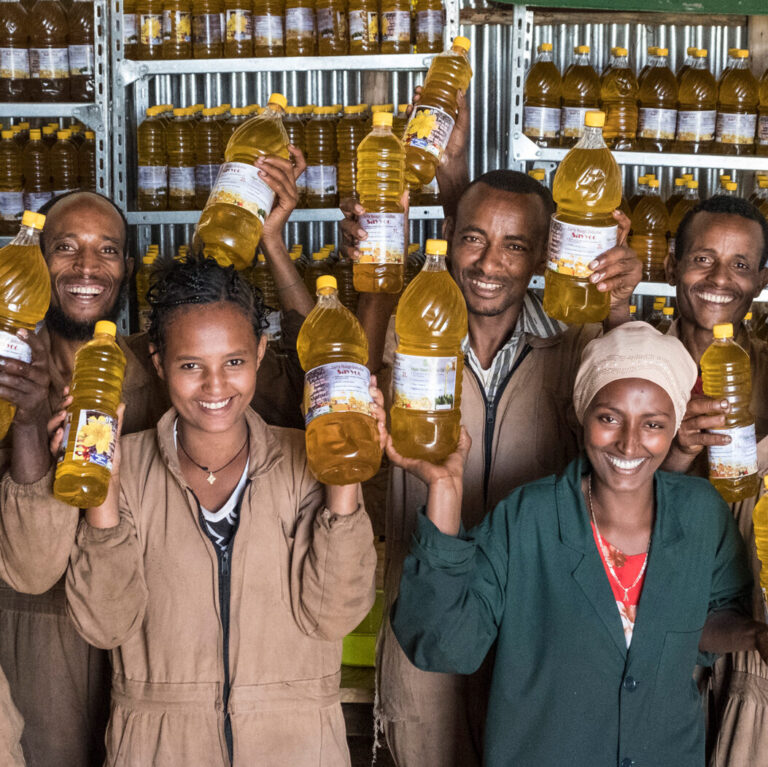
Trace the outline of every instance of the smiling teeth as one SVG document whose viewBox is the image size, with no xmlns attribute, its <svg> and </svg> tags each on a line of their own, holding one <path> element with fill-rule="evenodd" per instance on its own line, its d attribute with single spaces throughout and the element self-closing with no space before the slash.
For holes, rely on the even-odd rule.
<svg viewBox="0 0 768 767">
<path fill-rule="evenodd" d="M 230 401 L 231 397 L 219 402 L 207 402 L 199 401 L 199 404 L 203 407 L 210 410 L 216 410 L 224 408 Z"/>
<path fill-rule="evenodd" d="M 615 466 L 620 469 L 629 470 L 636 469 L 646 460 L 643 458 L 631 460 L 621 459 L 611 456 L 607 456 L 609 461 Z"/>
<path fill-rule="evenodd" d="M 95 286 L 73 286 L 68 288 L 68 292 L 79 295 L 94 296 L 99 295 L 103 292 L 103 288 Z"/>
<path fill-rule="evenodd" d="M 716 303 L 723 304 L 731 302 L 733 299 L 733 297 L 714 294 L 706 292 L 700 292 L 698 294 L 700 298 L 706 301 Z"/>
<path fill-rule="evenodd" d="M 481 289 L 490 290 L 500 289 L 501 285 L 493 283 L 484 282 L 476 279 L 472 281 Z"/>
</svg>

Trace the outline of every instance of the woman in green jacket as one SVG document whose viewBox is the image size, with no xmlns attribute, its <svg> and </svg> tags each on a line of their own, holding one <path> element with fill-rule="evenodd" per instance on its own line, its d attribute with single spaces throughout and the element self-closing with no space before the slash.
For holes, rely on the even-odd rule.
<svg viewBox="0 0 768 767">
<path fill-rule="evenodd" d="M 560 477 L 550 477 L 517 489 L 480 525 L 467 533 L 460 526 L 462 468 L 469 441 L 464 432 L 457 451 L 441 467 L 402 458 L 389 445 L 389 458 L 426 481 L 430 494 L 406 563 L 392 619 L 393 630 L 413 664 L 427 671 L 472 673 L 495 642 L 496 654 L 485 734 L 485 764 L 489 767 L 701 767 L 704 763 L 703 712 L 692 675 L 696 663 L 712 663 L 712 653 L 756 648 L 768 659 L 768 626 L 754 622 L 740 610 L 752 584 L 742 542 L 725 502 L 705 480 L 658 471 L 681 421 L 697 371 L 683 345 L 642 323 L 629 323 L 587 345 L 574 388 L 574 409 L 584 428 L 585 455 L 573 462 Z"/>
</svg>

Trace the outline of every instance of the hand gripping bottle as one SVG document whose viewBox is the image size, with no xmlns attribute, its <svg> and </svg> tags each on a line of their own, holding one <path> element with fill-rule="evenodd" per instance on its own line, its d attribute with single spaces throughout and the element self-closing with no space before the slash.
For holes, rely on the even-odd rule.
<svg viewBox="0 0 768 767">
<path fill-rule="evenodd" d="M 401 455 L 437 463 L 446 459 L 456 448 L 459 438 L 461 414 L 460 409 L 463 363 L 462 342 L 467 333 L 467 312 L 463 295 L 446 268 L 447 241 L 442 240 L 426 240 L 426 260 L 421 271 L 412 281 L 401 297 L 396 312 L 396 331 L 398 339 L 393 372 L 394 401 L 390 413 L 393 444 Z"/>
<path fill-rule="evenodd" d="M 360 144 L 357 151 L 357 165 L 358 169 L 357 190 L 360 201 L 366 212 L 360 216 L 360 226 L 367 231 L 367 238 L 359 243 L 360 259 L 354 266 L 354 287 L 359 292 L 375 292 L 398 293 L 402 290 L 405 253 L 406 219 L 401 199 L 405 191 L 405 155 L 402 142 L 391 132 L 393 114 L 384 112 L 375 114 L 373 120 L 373 130 Z"/>
<path fill-rule="evenodd" d="M 585 112 L 599 109 L 600 85 L 599 77 L 589 61 L 590 51 L 590 46 L 581 45 L 574 49 L 574 61 L 563 74 L 560 140 L 561 146 L 573 146 L 583 134 Z"/>
<path fill-rule="evenodd" d="M 768 494 L 764 494 L 757 503 L 753 511 L 753 523 L 755 543 L 757 555 L 761 563 L 759 582 L 763 598 L 766 622 L 768 622 Z M 768 475 L 763 480 L 764 489 L 768 492 Z"/>
<path fill-rule="evenodd" d="M 662 283 L 665 279 L 664 265 L 668 250 L 669 214 L 659 195 L 659 180 L 654 178 L 648 182 L 648 192 L 638 203 L 631 215 L 632 231 L 628 246 L 635 251 L 643 266 L 643 280 Z"/>
<path fill-rule="evenodd" d="M 317 279 L 317 303 L 302 325 L 297 341 L 298 356 L 305 374 L 303 407 L 306 427 L 306 447 L 309 466 L 316 478 L 324 484 L 340 485 L 366 481 L 378 471 L 382 459 L 377 424 L 372 414 L 373 401 L 369 391 L 370 374 L 365 365 L 368 358 L 368 345 L 365 333 L 355 316 L 338 301 L 335 277 L 327 275 Z"/>
<path fill-rule="evenodd" d="M 677 123 L 677 138 L 674 148 L 676 152 L 699 154 L 709 152 L 715 135 L 717 110 L 717 83 L 707 64 L 707 49 L 696 49 L 692 66 L 681 78 L 679 93 L 679 107 Z"/>
<path fill-rule="evenodd" d="M 406 178 L 410 188 L 416 188 L 431 182 L 450 138 L 457 114 L 457 92 L 467 90 L 472 76 L 472 71 L 467 55 L 471 42 L 465 37 L 455 37 L 450 50 L 434 58 L 426 77 L 420 100 L 411 114 L 403 139 L 406 149 Z"/>
<path fill-rule="evenodd" d="M 759 96 L 759 85 L 749 67 L 749 50 L 739 49 L 734 52 L 733 64 L 729 71 L 723 73 L 718 84 L 718 109 L 715 140 L 713 151 L 723 154 L 735 155 L 752 154 L 755 150 L 755 137 Z"/>
<path fill-rule="evenodd" d="M 232 135 L 225 150 L 225 159 L 197 226 L 194 237 L 195 242 L 204 252 L 223 264 L 234 264 L 239 270 L 248 266 L 260 240 L 264 222 L 271 210 L 275 194 L 262 178 L 253 163 L 261 156 L 276 155 L 289 160 L 288 138 L 282 121 L 286 104 L 284 95 L 275 93 L 270 96 L 267 108 L 238 127 Z"/>
<path fill-rule="evenodd" d="M 524 87 L 524 134 L 540 147 L 559 146 L 561 112 L 561 100 L 562 78 L 553 60 L 553 47 L 551 43 L 543 43 L 539 46 L 536 61 L 527 74 Z"/>
<path fill-rule="evenodd" d="M 39 236 L 45 220 L 45 215 L 25 210 L 22 219 L 21 227 L 15 238 L 7 245 L 0 249 L 0 357 L 20 360 L 27 363 L 31 361 L 31 351 L 28 345 L 16 336 L 17 331 L 23 328 L 33 333 L 38 323 L 42 321 L 50 303 L 50 276 L 39 245 Z M 5 436 L 13 419 L 16 407 L 8 402 L 0 399 L 0 438 Z"/>
<path fill-rule="evenodd" d="M 646 151 L 663 151 L 670 148 L 674 142 L 676 129 L 678 100 L 678 82 L 668 63 L 668 49 L 653 47 L 648 49 L 649 57 L 649 64 L 640 75 L 638 99 L 639 108 L 638 127 L 638 137 L 640 148 Z"/>
<path fill-rule="evenodd" d="M 633 71 L 628 64 L 628 52 L 626 48 L 618 47 L 612 49 L 611 61 L 601 78 L 600 94 L 602 110 L 607 114 L 603 135 L 607 145 L 615 151 L 623 150 L 628 151 L 634 148 L 637 130 L 638 118 L 637 98 L 638 94 L 638 83 Z"/>
<path fill-rule="evenodd" d="M 708 447 L 710 480 L 728 504 L 754 496 L 758 491 L 757 454 L 754 417 L 750 411 L 751 391 L 752 387 L 750 359 L 747 352 L 734 341 L 732 323 L 715 324 L 713 330 L 714 340 L 701 357 L 702 384 L 705 395 L 719 400 L 727 399 L 730 404 L 730 410 L 725 417 L 725 428 L 709 430 L 714 434 L 720 434 L 732 437 L 730 444 L 723 446 L 712 446 Z"/>
<path fill-rule="evenodd" d="M 71 391 L 73 402 L 68 408 L 61 453 L 56 470 L 53 489 L 54 496 L 61 501 L 80 508 L 89 508 L 102 504 L 106 498 L 112 470 L 112 462 L 117 439 L 117 408 L 121 399 L 124 372 L 126 363 L 125 356 L 115 341 L 116 325 L 108 321 L 98 321 L 95 326 L 93 339 L 82 346 L 76 354 Z"/>
<path fill-rule="evenodd" d="M 570 150 L 558 167 L 553 184 L 553 197 L 558 207 L 551 221 L 543 307 L 550 317 L 571 324 L 581 324 L 602 321 L 608 314 L 610 307 L 610 293 L 599 291 L 589 280 L 592 271 L 588 265 L 599 255 L 617 244 L 618 227 L 611 214 L 620 205 L 622 193 L 620 170 L 602 138 L 603 112 L 586 112 L 584 134 L 577 145 Z"/>
</svg>

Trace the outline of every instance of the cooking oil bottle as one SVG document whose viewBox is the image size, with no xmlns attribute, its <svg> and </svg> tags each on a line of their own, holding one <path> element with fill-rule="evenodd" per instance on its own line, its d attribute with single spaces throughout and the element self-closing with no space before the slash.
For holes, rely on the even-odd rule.
<svg viewBox="0 0 768 767">
<path fill-rule="evenodd" d="M 314 0 L 285 0 L 285 55 L 290 56 L 310 56 L 315 55 L 316 46 Z"/>
<path fill-rule="evenodd" d="M 637 101 L 639 89 L 638 82 L 628 62 L 628 52 L 626 48 L 618 47 L 612 49 L 612 58 L 600 81 L 600 92 L 601 108 L 607 114 L 603 136 L 606 144 L 615 151 L 623 150 L 628 151 L 634 149 L 638 122 L 638 112 Z"/>
<path fill-rule="evenodd" d="M 13 131 L 4 129 L 0 134 L 0 236 L 14 235 L 18 230 L 24 210 L 22 159 L 21 149 L 13 139 Z"/>
<path fill-rule="evenodd" d="M 561 115 L 560 111 L 561 103 L 562 79 L 559 71 L 553 61 L 553 47 L 551 43 L 542 43 L 538 48 L 538 53 L 535 62 L 527 74 L 524 87 L 524 134 L 539 146 L 546 147 L 559 145 Z"/>
<path fill-rule="evenodd" d="M 643 266 L 643 279 L 647 281 L 660 282 L 665 281 L 665 261 L 668 251 L 669 214 L 660 197 L 659 190 L 659 179 L 651 179 L 648 183 L 648 191 L 634 209 L 631 217 L 632 231 L 628 246 L 635 251 Z"/>
<path fill-rule="evenodd" d="M 764 493 L 754 508 L 752 517 L 756 550 L 757 556 L 761 563 L 759 582 L 763 598 L 763 604 L 765 619 L 768 623 L 768 494 Z M 768 490 L 768 476 L 764 476 L 763 481 L 764 490 Z"/>
<path fill-rule="evenodd" d="M 344 117 L 337 123 L 336 132 L 338 159 L 338 191 L 340 199 L 355 196 L 357 184 L 357 150 L 360 143 L 366 136 L 366 113 L 367 105 L 362 104 L 344 107 Z M 338 294 L 342 294 L 341 283 Z"/>
<path fill-rule="evenodd" d="M 0 102 L 22 101 L 29 100 L 28 90 L 30 71 L 29 66 L 28 33 L 30 22 L 27 11 L 20 1 L 0 2 Z"/>
<path fill-rule="evenodd" d="M 303 407 L 306 427 L 306 447 L 308 464 L 315 477 L 324 484 L 339 485 L 366 481 L 379 470 L 381 453 L 377 423 L 372 414 L 373 401 L 369 390 L 370 374 L 365 365 L 368 358 L 368 343 L 364 330 L 353 314 L 338 301 L 336 279 L 328 274 L 317 280 L 317 304 L 304 321 L 297 340 L 298 356 L 305 374 Z"/>
<path fill-rule="evenodd" d="M 163 7 L 163 32 L 162 55 L 163 59 L 185 59 L 192 58 L 192 0 L 164 0 Z"/>
<path fill-rule="evenodd" d="M 686 192 L 683 198 L 675 206 L 670 216 L 670 226 L 669 253 L 671 257 L 675 257 L 676 237 L 677 231 L 685 215 L 699 203 L 698 181 L 693 179 L 686 182 Z"/>
<path fill-rule="evenodd" d="M 447 242 L 443 240 L 427 240 L 425 265 L 405 291 L 399 301 L 396 316 L 397 349 L 395 355 L 393 378 L 394 398 L 391 410 L 391 434 L 395 449 L 405 457 L 427 460 L 434 463 L 441 463 L 456 449 L 460 430 L 460 411 L 463 363 L 462 342 L 467 332 L 467 312 L 464 297 L 446 267 Z"/>
<path fill-rule="evenodd" d="M 266 322 L 267 326 L 264 332 L 267 338 L 268 344 L 274 347 L 280 341 L 282 332 L 279 296 L 272 273 L 265 256 L 262 252 L 258 252 L 251 267 L 246 272 L 248 279 L 252 285 L 260 290 L 264 305 L 267 310 Z"/>
<path fill-rule="evenodd" d="M 163 30 L 163 6 L 164 0 L 136 0 L 136 10 L 139 27 L 139 35 L 137 51 L 138 58 L 152 60 L 162 58 Z"/>
<path fill-rule="evenodd" d="M 466 90 L 473 75 L 467 56 L 471 42 L 465 37 L 458 36 L 454 40 L 450 50 L 434 58 L 426 77 L 420 100 L 412 112 L 403 140 L 406 148 L 406 178 L 410 188 L 428 184 L 432 181 L 451 135 L 457 114 L 457 92 Z"/>
<path fill-rule="evenodd" d="M 24 147 L 22 154 L 22 167 L 24 179 L 24 209 L 31 211 L 37 211 L 52 198 L 50 159 L 49 150 L 42 141 L 40 129 L 31 129 L 30 134 L 30 139 Z"/>
<path fill-rule="evenodd" d="M 194 121 L 188 108 L 175 108 L 173 112 L 173 118 L 166 132 L 166 152 L 168 160 L 168 209 L 173 210 L 193 210 L 195 203 L 195 164 Z"/>
<path fill-rule="evenodd" d="M 587 111 L 599 109 L 600 87 L 600 79 L 589 61 L 590 47 L 585 45 L 579 45 L 574 50 L 574 60 L 563 75 L 562 88 L 562 99 L 560 141 L 561 146 L 573 146 L 581 136 L 584 130 L 584 116 Z"/>
<path fill-rule="evenodd" d="M 150 277 L 159 253 L 159 248 L 155 245 L 150 245 L 142 259 L 142 263 L 136 274 L 135 280 L 137 304 L 137 312 L 138 324 L 140 332 L 144 332 L 149 328 L 151 308 L 147 300 L 147 295 L 150 285 Z"/>
<path fill-rule="evenodd" d="M 221 125 L 222 139 L 223 144 L 225 147 L 229 139 L 236 129 L 248 119 L 247 110 L 244 108 L 238 108 L 236 107 L 231 109 L 229 118 Z"/>
<path fill-rule="evenodd" d="M 638 103 L 639 107 L 638 126 L 639 148 L 645 151 L 656 151 L 661 152 L 669 150 L 674 142 L 676 133 L 678 100 L 678 82 L 668 63 L 668 49 L 653 47 L 648 49 L 649 57 L 647 69 L 642 72 L 639 80 Z"/>
<path fill-rule="evenodd" d="M 714 77 L 708 67 L 707 60 L 708 51 L 704 49 L 697 49 L 694 54 L 692 66 L 681 78 L 679 94 L 679 106 L 677 128 L 677 138 L 674 148 L 676 152 L 699 154 L 709 152 L 715 135 L 717 110 L 717 84 Z"/>
<path fill-rule="evenodd" d="M 139 27 L 138 16 L 136 10 L 136 0 L 123 0 L 122 34 L 123 50 L 124 58 L 134 60 L 138 58 Z"/>
<path fill-rule="evenodd" d="M 95 135 L 93 131 L 87 130 L 85 133 L 85 139 L 82 145 L 78 149 L 78 183 L 80 188 L 92 191 L 96 191 L 97 181 L 96 182 Z"/>
<path fill-rule="evenodd" d="M 220 58 L 223 54 L 224 33 L 222 27 L 224 8 L 223 0 L 192 0 L 192 46 L 194 58 Z"/>
<path fill-rule="evenodd" d="M 290 156 L 287 149 L 288 139 L 282 120 L 287 101 L 282 94 L 273 93 L 265 110 L 240 126 L 232 135 L 227 145 L 223 164 L 197 226 L 194 237 L 196 245 L 222 264 L 233 264 L 240 269 L 247 267 L 260 240 L 264 222 L 272 207 L 275 194 L 262 178 L 253 163 L 261 156 L 275 155 L 288 160 Z"/>
<path fill-rule="evenodd" d="M 302 107 L 286 107 L 286 113 L 283 123 L 290 144 L 300 149 L 306 158 L 305 126 L 301 116 Z M 304 171 L 296 180 L 298 195 L 298 200 L 297 207 L 302 208 L 306 207 L 306 173 Z"/>
<path fill-rule="evenodd" d="M 723 154 L 733 155 L 752 154 L 755 149 L 755 137 L 759 96 L 759 84 L 749 68 L 749 50 L 739 49 L 734 52 L 734 59 L 731 69 L 722 75 L 718 84 L 718 96 L 716 134 L 713 151 Z"/>
<path fill-rule="evenodd" d="M 763 156 L 768 155 L 768 69 L 766 69 L 759 82 L 759 100 L 758 119 L 756 143 L 756 154 Z"/>
<path fill-rule="evenodd" d="M 638 203 L 645 195 L 647 191 L 650 178 L 648 175 L 643 175 L 638 177 L 635 192 L 629 200 L 628 203 L 630 210 L 634 210 Z"/>
<path fill-rule="evenodd" d="M 313 284 L 314 286 L 318 278 L 322 276 L 330 274 L 330 266 L 328 263 L 328 255 L 326 251 L 320 250 L 313 253 L 304 270 L 303 277 L 306 287 L 311 293 Z"/>
<path fill-rule="evenodd" d="M 373 104 L 370 109 L 370 112 L 367 117 L 365 125 L 366 129 L 366 135 L 373 128 L 373 115 L 379 112 L 390 112 L 394 114 L 394 104 L 390 103 L 385 104 Z"/>
<path fill-rule="evenodd" d="M 442 0 L 416 0 L 415 4 L 416 44 L 416 52 L 421 53 L 437 53 L 443 50 L 443 36 L 445 24 L 444 11 Z"/>
<path fill-rule="evenodd" d="M 224 0 L 224 57 L 229 58 L 241 58 L 253 56 L 253 23 L 251 3 L 244 0 Z"/>
<path fill-rule="evenodd" d="M 31 359 L 31 348 L 15 334 L 18 330 L 25 329 L 30 332 L 35 332 L 37 324 L 43 320 L 50 302 L 50 275 L 39 245 L 39 238 L 46 216 L 26 210 L 23 215 L 20 230 L 13 240 L 0 250 L 0 356 L 29 363 Z M 17 409 L 9 402 L 0 399 L 0 438 L 5 437 Z"/>
<path fill-rule="evenodd" d="M 69 64 L 67 42 L 69 28 L 66 11 L 58 0 L 38 0 L 30 12 L 29 43 L 29 55 L 30 73 L 29 96 L 31 101 L 70 101 Z"/>
<path fill-rule="evenodd" d="M 56 140 L 56 135 L 58 128 L 54 128 L 50 125 L 46 125 L 41 129 L 42 133 L 42 139 L 43 141 L 49 149 L 55 144 Z"/>
<path fill-rule="evenodd" d="M 686 56 L 683 63 L 676 73 L 676 76 L 679 84 L 681 79 L 683 75 L 687 70 L 691 68 L 693 61 L 694 54 L 697 49 L 696 47 L 686 47 Z"/>
<path fill-rule="evenodd" d="M 672 324 L 674 317 L 674 309 L 670 306 L 663 306 L 661 310 L 662 314 L 661 320 L 654 326 L 661 334 L 667 334 Z"/>
<path fill-rule="evenodd" d="M 258 57 L 277 56 L 285 56 L 285 39 L 284 28 L 285 6 L 284 0 L 254 0 L 252 21 L 254 56 Z"/>
<path fill-rule="evenodd" d="M 166 144 L 166 129 L 161 116 L 163 106 L 154 106 L 146 110 L 146 118 L 138 127 L 138 182 L 137 205 L 139 210 L 165 210 L 168 206 L 168 174 Z"/>
<path fill-rule="evenodd" d="M 317 32 L 318 55 L 325 56 L 345 55 L 348 51 L 348 26 L 346 6 L 344 0 L 316 0 L 315 8 Z"/>
<path fill-rule="evenodd" d="M 669 214 L 671 214 L 675 206 L 684 196 L 685 191 L 686 179 L 682 177 L 676 177 L 674 180 L 674 186 L 672 194 L 667 199 L 665 204 Z"/>
<path fill-rule="evenodd" d="M 95 97 L 94 84 L 94 8 L 92 0 L 72 0 L 68 13 L 68 53 L 71 101 L 93 101 Z"/>
<path fill-rule="evenodd" d="M 589 263 L 617 243 L 618 227 L 611 214 L 621 203 L 621 173 L 602 137 L 602 128 L 605 117 L 603 112 L 586 112 L 584 136 L 568 153 L 560 164 L 554 178 L 552 194 L 558 207 L 550 226 L 547 270 L 545 274 L 544 309 L 550 317 L 573 325 L 601 321 L 607 316 L 610 306 L 610 293 L 600 291 L 588 280 L 592 272 Z"/>
<path fill-rule="evenodd" d="M 398 138 L 402 140 L 408 121 L 407 111 L 410 106 L 409 102 L 404 104 L 399 104 L 396 112 L 393 112 L 393 132 Z M 367 104 L 364 104 L 365 109 L 367 110 Z"/>
<path fill-rule="evenodd" d="M 404 53 L 411 53 L 411 0 L 382 0 L 381 4 L 380 27 L 380 50 L 381 54 Z"/>
<path fill-rule="evenodd" d="M 337 281 L 339 299 L 344 306 L 352 312 L 356 313 L 359 297 L 359 293 L 355 290 L 353 282 L 353 262 L 349 259 L 341 256 L 332 266 L 332 273 Z"/>
<path fill-rule="evenodd" d="M 70 130 L 57 131 L 57 141 L 50 150 L 49 158 L 53 190 L 53 195 L 58 196 L 78 188 L 78 155 L 76 147 L 70 140 Z"/>
<path fill-rule="evenodd" d="M 305 174 L 307 208 L 323 208 L 336 207 L 338 203 L 337 180 L 337 159 L 336 130 L 332 117 L 333 107 L 315 107 L 313 118 L 305 125 L 305 138 L 307 149 L 307 166 Z"/>
<path fill-rule="evenodd" d="M 405 190 L 405 154 L 402 142 L 391 131 L 392 113 L 376 113 L 373 119 L 373 130 L 360 144 L 357 151 L 357 193 L 365 212 L 359 219 L 360 227 L 367 232 L 367 238 L 359 242 L 360 258 L 354 266 L 354 287 L 359 292 L 375 292 L 398 293 L 402 290 L 405 253 L 406 219 L 401 199 Z"/>
<path fill-rule="evenodd" d="M 373 54 L 379 52 L 379 17 L 378 10 L 379 6 L 377 0 L 349 0 L 348 7 L 349 55 Z"/>
<path fill-rule="evenodd" d="M 750 411 L 751 392 L 752 386 L 749 354 L 734 341 L 732 323 L 715 324 L 713 329 L 714 341 L 703 354 L 701 360 L 702 382 L 704 395 L 717 399 L 727 399 L 730 404 L 730 410 L 725 416 L 725 428 L 708 430 L 713 433 L 731 437 L 731 443 L 725 446 L 712 446 L 708 448 L 710 481 L 729 504 L 757 495 L 760 479 L 757 473 L 757 454 L 754 417 Z"/>
<path fill-rule="evenodd" d="M 108 321 L 98 321 L 95 326 L 93 339 L 82 346 L 76 354 L 71 393 L 73 400 L 67 411 L 65 434 L 54 480 L 53 493 L 58 500 L 73 506 L 84 508 L 98 506 L 104 502 L 108 491 L 117 436 L 117 408 L 121 400 L 126 359 L 116 341 L 116 325 Z"/>
<path fill-rule="evenodd" d="M 221 129 L 216 119 L 216 109 L 204 108 L 202 118 L 194 127 L 195 164 L 195 205 L 196 209 L 202 209 L 205 205 L 218 173 L 224 149 L 222 141 Z"/>
</svg>

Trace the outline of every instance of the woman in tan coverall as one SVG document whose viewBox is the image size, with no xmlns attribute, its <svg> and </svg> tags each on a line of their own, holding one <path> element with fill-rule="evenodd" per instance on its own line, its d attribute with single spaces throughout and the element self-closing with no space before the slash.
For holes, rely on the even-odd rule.
<svg viewBox="0 0 768 767">
<path fill-rule="evenodd" d="M 372 531 L 357 485 L 324 488 L 309 474 L 301 431 L 268 426 L 249 408 L 265 343 L 260 302 L 237 274 L 208 259 L 193 259 L 170 265 L 151 292 L 153 353 L 158 372 L 168 385 L 172 407 L 153 430 L 122 438 L 110 493 L 103 506 L 86 511 L 71 558 L 66 587 L 70 615 L 85 640 L 112 651 L 113 675 L 111 714 L 107 735 L 107 765 L 210 767 L 221 765 L 276 767 L 340 767 L 350 764 L 338 691 L 342 637 L 357 625 L 373 603 L 375 556 Z M 383 408 L 375 406 L 383 441 Z"/>
</svg>

